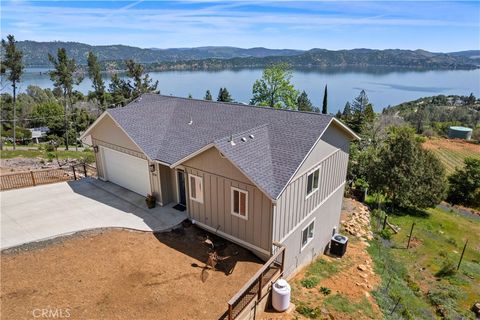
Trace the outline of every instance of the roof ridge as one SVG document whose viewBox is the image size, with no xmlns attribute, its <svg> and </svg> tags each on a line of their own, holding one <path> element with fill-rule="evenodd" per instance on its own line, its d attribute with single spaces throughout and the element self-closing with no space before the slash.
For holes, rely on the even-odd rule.
<svg viewBox="0 0 480 320">
<path fill-rule="evenodd" d="M 140 97 L 144 95 L 158 96 L 162 97 L 180 99 L 190 101 L 198 101 L 215 104 L 221 104 L 235 106 L 256 108 L 264 110 L 279 111 L 298 113 L 300 113 L 332 118 L 334 116 L 330 114 L 324 114 L 316 112 L 305 111 L 286 109 L 279 109 L 273 108 L 266 106 L 262 106 L 247 104 L 239 102 L 228 102 L 209 100 L 194 98 L 189 98 L 170 95 L 159 94 L 153 93 L 143 93 Z M 134 103 L 136 99 L 132 101 Z"/>
</svg>

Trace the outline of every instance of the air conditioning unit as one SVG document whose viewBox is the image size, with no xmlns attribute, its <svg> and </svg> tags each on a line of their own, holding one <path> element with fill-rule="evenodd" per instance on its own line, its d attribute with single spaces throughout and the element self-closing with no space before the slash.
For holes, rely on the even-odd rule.
<svg viewBox="0 0 480 320">
<path fill-rule="evenodd" d="M 339 234 L 335 234 L 331 239 L 330 248 L 330 254 L 340 257 L 341 257 L 345 254 L 347 247 L 348 241 L 348 237 Z"/>
</svg>

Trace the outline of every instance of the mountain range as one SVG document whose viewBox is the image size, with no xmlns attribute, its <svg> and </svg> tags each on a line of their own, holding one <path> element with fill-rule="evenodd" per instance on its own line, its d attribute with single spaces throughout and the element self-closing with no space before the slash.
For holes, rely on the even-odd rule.
<svg viewBox="0 0 480 320">
<path fill-rule="evenodd" d="M 123 68 L 123 60 L 132 59 L 147 66 L 148 70 L 183 70 L 263 67 L 271 63 L 282 62 L 288 63 L 293 67 L 346 67 L 350 66 L 365 67 L 374 66 L 412 68 L 443 69 L 474 69 L 480 67 L 480 51 L 474 50 L 451 53 L 436 53 L 423 50 L 404 50 L 396 49 L 378 50 L 370 49 L 334 50 L 318 49 L 304 50 L 282 49 L 269 49 L 261 47 L 244 49 L 235 47 L 215 46 L 188 48 L 175 48 L 165 49 L 149 48 L 145 49 L 136 47 L 121 45 L 109 45 L 95 46 L 82 43 L 56 41 L 52 42 L 18 41 L 18 48 L 24 52 L 24 64 L 29 67 L 49 67 L 48 53 L 55 55 L 58 48 L 65 48 L 70 57 L 74 58 L 79 65 L 85 65 L 89 50 L 94 52 L 105 67 Z"/>
</svg>

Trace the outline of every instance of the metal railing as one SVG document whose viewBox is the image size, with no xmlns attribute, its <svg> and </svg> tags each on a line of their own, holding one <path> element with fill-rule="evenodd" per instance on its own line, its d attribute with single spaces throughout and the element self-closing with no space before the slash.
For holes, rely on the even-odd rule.
<svg viewBox="0 0 480 320">
<path fill-rule="evenodd" d="M 269 290 L 264 289 L 268 287 L 277 279 L 283 275 L 285 258 L 285 247 L 278 243 L 273 243 L 277 248 L 274 253 L 270 258 L 255 274 L 228 302 L 228 309 L 226 313 L 228 320 L 236 319 L 255 298 L 259 302 L 265 295 L 269 293 Z"/>
<path fill-rule="evenodd" d="M 90 165 L 81 163 L 72 166 L 49 169 L 44 169 L 25 172 L 12 173 L 4 175 L 0 175 L 0 190 L 8 190 L 28 187 L 59 182 L 73 180 L 77 180 L 86 177 L 97 177 L 96 168 Z"/>
</svg>

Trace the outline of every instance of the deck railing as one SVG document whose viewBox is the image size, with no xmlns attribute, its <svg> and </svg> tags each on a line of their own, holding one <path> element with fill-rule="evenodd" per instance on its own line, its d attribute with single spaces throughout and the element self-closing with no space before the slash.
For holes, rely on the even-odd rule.
<svg viewBox="0 0 480 320">
<path fill-rule="evenodd" d="M 242 288 L 232 297 L 228 303 L 228 309 L 226 313 L 228 320 L 235 320 L 255 298 L 259 302 L 265 295 L 269 293 L 269 290 L 264 290 L 269 286 L 277 279 L 283 275 L 285 256 L 285 247 L 278 243 L 273 243 L 277 247 L 274 253 L 270 258 Z"/>
<path fill-rule="evenodd" d="M 3 175 L 0 175 L 0 190 L 7 190 L 28 187 L 59 182 L 71 180 L 77 180 L 86 177 L 97 177 L 96 168 L 90 165 L 82 163 L 70 166 L 58 168 L 37 170 L 25 172 L 20 172 Z"/>
</svg>

